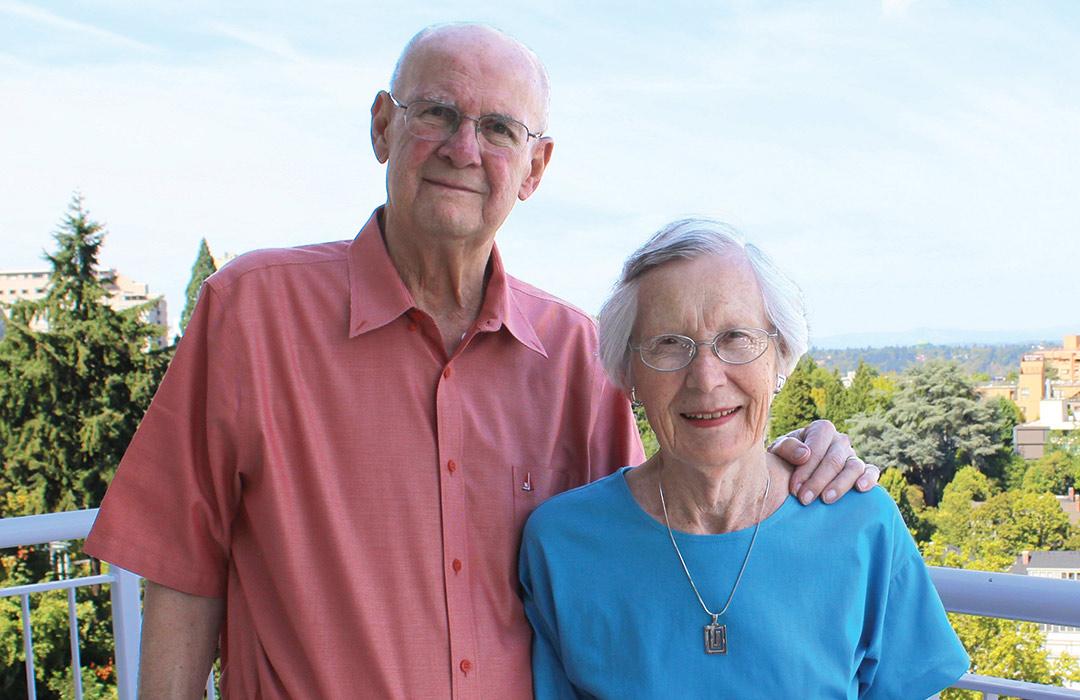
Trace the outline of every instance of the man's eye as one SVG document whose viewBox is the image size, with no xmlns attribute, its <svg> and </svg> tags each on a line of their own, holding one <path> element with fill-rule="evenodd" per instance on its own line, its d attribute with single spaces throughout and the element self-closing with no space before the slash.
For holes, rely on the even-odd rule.
<svg viewBox="0 0 1080 700">
<path fill-rule="evenodd" d="M 450 122 L 454 121 L 456 114 L 455 110 L 443 105 L 431 104 L 423 107 L 420 114 L 421 118 Z"/>
<path fill-rule="evenodd" d="M 495 139 L 500 142 L 518 142 L 520 135 L 514 124 L 508 120 L 495 117 L 486 117 L 481 120 L 481 128 L 487 136 Z"/>
</svg>

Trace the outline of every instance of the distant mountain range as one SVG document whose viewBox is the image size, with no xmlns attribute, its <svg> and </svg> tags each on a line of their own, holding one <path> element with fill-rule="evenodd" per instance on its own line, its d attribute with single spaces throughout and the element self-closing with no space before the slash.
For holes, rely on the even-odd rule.
<svg viewBox="0 0 1080 700">
<path fill-rule="evenodd" d="M 1028 343 L 1032 345 L 1045 344 L 1060 348 L 1063 336 L 1080 333 L 1080 318 L 1074 324 L 1038 329 L 983 331 L 950 329 L 918 329 L 896 332 L 881 332 L 851 333 L 812 338 L 813 347 L 819 349 L 874 348 L 930 344 L 938 345 L 999 344 L 1011 344 Z"/>
<path fill-rule="evenodd" d="M 961 331 L 922 329 L 898 333 L 873 333 L 830 336 L 816 341 L 809 353 L 820 366 L 843 373 L 856 368 L 860 359 L 884 372 L 901 372 L 911 366 L 938 359 L 958 362 L 968 374 L 985 374 L 992 378 L 1003 378 L 1019 369 L 1020 358 L 1026 353 L 1041 347 L 1061 347 L 1064 335 L 1080 333 L 1080 322 L 1074 326 L 1030 331 Z"/>
</svg>

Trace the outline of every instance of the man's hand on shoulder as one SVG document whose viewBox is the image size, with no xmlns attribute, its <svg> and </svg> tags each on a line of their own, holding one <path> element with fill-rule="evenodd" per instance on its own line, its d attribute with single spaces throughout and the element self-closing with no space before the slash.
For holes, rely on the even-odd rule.
<svg viewBox="0 0 1080 700">
<path fill-rule="evenodd" d="M 830 421 L 818 420 L 805 427 L 791 432 L 779 438 L 770 446 L 769 451 L 796 467 L 791 475 L 789 490 L 805 505 L 820 496 L 825 503 L 831 503 L 844 495 L 853 487 L 862 492 L 868 491 L 877 484 L 881 471 L 876 465 L 864 463 L 855 453 L 846 434 L 839 433 Z"/>
</svg>

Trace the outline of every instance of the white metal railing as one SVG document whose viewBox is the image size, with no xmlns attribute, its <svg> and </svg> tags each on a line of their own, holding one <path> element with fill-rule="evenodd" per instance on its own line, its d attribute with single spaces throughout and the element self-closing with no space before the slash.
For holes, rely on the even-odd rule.
<svg viewBox="0 0 1080 700">
<path fill-rule="evenodd" d="M 929 567 L 931 577 L 946 609 L 950 612 L 1080 627 L 1080 582 L 940 567 Z M 36 696 L 30 623 L 29 595 L 50 590 L 67 589 L 75 699 L 82 700 L 77 620 L 75 614 L 75 588 L 90 585 L 111 585 L 111 593 L 118 693 L 120 700 L 136 700 L 141 616 L 140 577 L 113 565 L 106 574 L 0 589 L 0 597 L 21 596 L 24 645 L 29 699 Z M 98 514 L 96 509 L 5 519 L 0 520 L 0 549 L 85 538 Z M 1002 694 L 1029 700 L 1080 700 L 1080 692 L 1064 688 L 977 675 L 968 673 L 954 687 L 980 691 L 986 700 L 995 700 Z M 215 698 L 212 673 L 207 685 L 207 698 Z"/>
<path fill-rule="evenodd" d="M 1080 584 L 1076 581 L 940 567 L 929 567 L 932 580 L 946 609 L 958 613 L 1052 624 L 1080 626 Z M 1065 688 L 978 675 L 968 673 L 956 683 L 955 687 L 980 691 L 986 700 L 996 700 L 1001 695 L 1034 700 L 1049 700 L 1080 699 L 1080 691 Z"/>
<path fill-rule="evenodd" d="M 30 700 L 36 699 L 36 685 L 30 617 L 30 595 L 52 590 L 67 590 L 71 653 L 71 665 L 75 699 L 82 700 L 81 669 L 75 599 L 75 588 L 92 585 L 109 585 L 112 606 L 115 649 L 115 668 L 119 700 L 136 700 L 141 618 L 140 577 L 119 567 L 112 566 L 107 574 L 25 585 L 0 589 L 0 597 L 20 597 L 23 627 L 23 646 L 26 662 L 27 693 Z M 4 519 L 0 521 L 0 549 L 41 544 L 53 541 L 81 539 L 86 537 L 97 515 L 97 509 Z"/>
</svg>

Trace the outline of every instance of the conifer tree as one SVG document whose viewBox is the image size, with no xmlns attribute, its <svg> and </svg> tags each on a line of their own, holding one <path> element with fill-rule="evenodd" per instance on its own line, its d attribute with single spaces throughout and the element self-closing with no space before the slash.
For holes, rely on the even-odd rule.
<svg viewBox="0 0 1080 700">
<path fill-rule="evenodd" d="M 151 304 L 117 312 L 106 303 L 106 292 L 98 272 L 98 258 L 104 235 L 103 227 L 90 219 L 80 196 L 75 196 L 55 236 L 56 251 L 46 256 L 52 267 L 46 295 L 42 300 L 17 302 L 11 306 L 5 336 L 0 342 L 0 478 L 0 516 L 14 516 L 97 506 L 168 362 L 170 351 L 155 348 L 162 329 L 141 319 Z"/>
<path fill-rule="evenodd" d="M 769 428 L 770 441 L 795 429 L 800 428 L 821 417 L 818 411 L 812 392 L 811 376 L 817 366 L 810 356 L 806 355 L 801 359 L 787 380 L 783 389 L 772 403 Z"/>
<path fill-rule="evenodd" d="M 949 482 L 960 466 L 969 463 L 990 476 L 1002 459 L 1007 459 L 1008 451 L 997 441 L 1000 430 L 994 410 L 979 400 L 970 383 L 955 363 L 935 361 L 911 368 L 905 373 L 901 387 L 893 397 L 889 408 L 882 413 L 868 414 L 852 418 L 848 423 L 853 443 L 857 445 L 864 459 L 882 466 L 900 468 L 910 482 L 923 486 L 928 505 L 936 505 L 945 484 Z"/>
<path fill-rule="evenodd" d="M 180 332 L 183 333 L 196 305 L 201 287 L 204 281 L 217 270 L 217 269 L 205 238 L 202 237 L 196 259 L 193 265 L 189 282 L 186 291 L 186 302 L 180 318 Z"/>
</svg>

